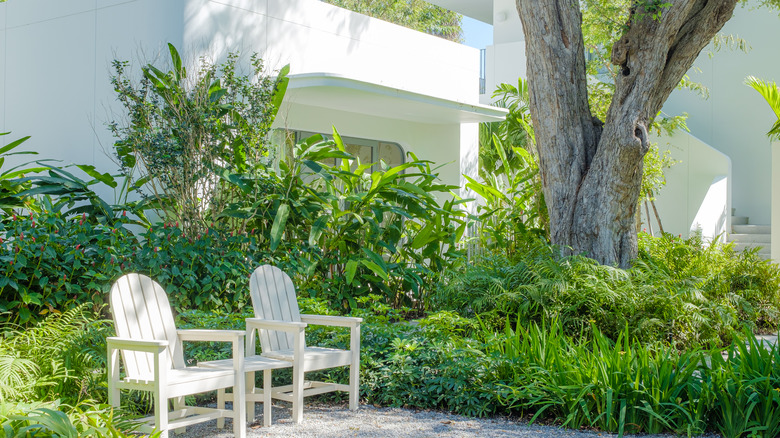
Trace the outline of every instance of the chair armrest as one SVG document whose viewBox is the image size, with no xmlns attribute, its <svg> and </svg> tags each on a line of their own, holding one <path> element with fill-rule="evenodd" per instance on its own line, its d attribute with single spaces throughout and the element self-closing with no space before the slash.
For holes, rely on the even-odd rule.
<svg viewBox="0 0 780 438">
<path fill-rule="evenodd" d="M 309 324 L 329 326 L 350 327 L 360 326 L 363 318 L 323 315 L 314 315 L 302 314 L 300 316 L 302 321 Z"/>
<path fill-rule="evenodd" d="M 108 348 L 112 349 L 127 350 L 152 353 L 159 353 L 164 350 L 169 346 L 169 342 L 165 340 L 141 340 L 116 337 L 108 337 L 106 339 Z"/>
<path fill-rule="evenodd" d="M 306 328 L 307 324 L 303 322 L 298 322 L 275 320 L 270 320 L 259 318 L 247 318 L 246 321 L 247 330 L 262 329 L 272 330 L 296 333 Z"/>
<path fill-rule="evenodd" d="M 246 332 L 242 330 L 220 330 L 198 329 L 181 329 L 176 331 L 181 341 L 199 341 L 222 342 L 242 342 Z"/>
</svg>

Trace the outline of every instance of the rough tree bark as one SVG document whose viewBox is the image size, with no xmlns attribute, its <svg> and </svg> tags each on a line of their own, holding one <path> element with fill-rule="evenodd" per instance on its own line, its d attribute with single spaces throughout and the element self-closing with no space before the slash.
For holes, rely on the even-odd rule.
<svg viewBox="0 0 780 438">
<path fill-rule="evenodd" d="M 640 191 L 644 156 L 648 149 L 648 126 L 701 51 L 732 15 L 737 0 L 640 0 L 635 3 L 627 32 L 614 45 L 611 61 L 621 69 L 615 84 L 615 94 L 604 122 L 592 117 L 588 102 L 581 12 L 578 0 L 515 0 L 525 35 L 531 113 L 536 137 L 545 198 L 549 211 L 551 240 L 571 253 L 582 253 L 604 264 L 628 267 L 637 254 L 637 239 L 634 221 Z M 657 20 L 646 9 L 646 5 L 654 6 L 669 3 Z"/>
</svg>

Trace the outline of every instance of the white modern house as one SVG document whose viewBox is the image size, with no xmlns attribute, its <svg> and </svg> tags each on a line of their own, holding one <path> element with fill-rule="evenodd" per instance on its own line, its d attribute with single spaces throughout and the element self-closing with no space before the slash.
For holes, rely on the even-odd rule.
<svg viewBox="0 0 780 438">
<path fill-rule="evenodd" d="M 745 39 L 752 48 L 747 52 L 725 48 L 716 53 L 712 46 L 706 48 L 689 74 L 692 79 L 709 88 L 709 100 L 691 91 L 676 90 L 663 108 L 667 115 L 689 114 L 688 123 L 691 133 L 679 132 L 671 137 L 659 137 L 655 139 L 661 150 L 668 149 L 678 163 L 666 172 L 667 186 L 657 196 L 656 202 L 665 232 L 686 236 L 693 232 L 701 232 L 704 239 L 725 238 L 736 241 L 737 248 L 753 245 L 763 246 L 762 253 L 769 257 L 770 229 L 780 236 L 780 152 L 773 154 L 765 133 L 773 123 L 773 115 L 759 94 L 744 84 L 745 78 L 751 75 L 780 82 L 780 26 L 776 12 L 756 9 L 750 4 L 738 8 L 721 33 Z M 489 104 L 491 92 L 502 82 L 515 83 L 518 76 L 525 77 L 524 36 L 514 0 L 428 0 L 433 3 L 459 12 L 480 21 L 493 25 L 494 44 L 486 48 L 486 93 L 480 97 L 481 102 Z M 773 258 L 780 261 L 780 237 L 773 241 Z M 656 223 L 652 213 L 650 223 Z"/>
<path fill-rule="evenodd" d="M 502 120 L 505 111 L 488 106 L 492 91 L 502 82 L 512 83 L 525 74 L 524 37 L 514 0 L 428 0 L 436 4 L 493 26 L 493 44 L 485 48 L 484 92 L 479 93 L 480 53 L 474 49 L 312 0 L 10 0 L 0 5 L 0 132 L 12 130 L 14 135 L 0 137 L 1 142 L 31 134 L 27 148 L 38 151 L 41 157 L 94 165 L 103 171 L 113 172 L 117 167 L 109 158 L 113 140 L 104 123 L 117 118 L 118 107 L 109 80 L 113 58 L 142 62 L 165 57 L 165 43 L 172 42 L 190 61 L 206 55 L 218 62 L 230 51 L 260 52 L 271 70 L 291 63 L 291 82 L 275 126 L 302 133 L 329 133 L 334 125 L 364 162 L 382 159 L 394 165 L 408 152 L 443 165 L 441 176 L 446 183 L 462 185 L 461 175 L 477 173 L 478 122 Z M 780 236 L 780 188 L 780 154 L 774 155 L 765 134 L 773 119 L 761 97 L 742 82 L 749 75 L 780 81 L 780 59 L 776 43 L 780 38 L 776 13 L 739 6 L 722 33 L 746 39 L 751 51 L 705 49 L 689 76 L 709 88 L 709 100 L 683 89 L 674 92 L 663 110 L 671 116 L 688 112 L 690 132 L 656 139 L 660 148 L 668 148 L 679 163 L 667 172 L 668 185 L 656 198 L 665 231 L 683 235 L 699 230 L 706 239 L 726 235 L 740 245 L 759 244 L 769 249 L 771 229 Z M 780 239 L 775 239 L 774 258 L 780 260 Z"/>
<path fill-rule="evenodd" d="M 118 170 L 110 156 L 114 140 L 105 124 L 122 116 L 110 83 L 112 59 L 131 60 L 140 76 L 140 67 L 150 61 L 164 62 L 168 58 L 166 43 L 172 43 L 185 58 L 195 63 L 201 55 L 220 63 L 230 51 L 261 54 L 270 72 L 290 63 L 290 85 L 274 126 L 302 133 L 331 133 L 333 125 L 363 162 L 383 159 L 389 164 L 400 164 L 408 151 L 443 166 L 439 171 L 443 182 L 462 186 L 460 175 L 477 173 L 478 122 L 503 120 L 506 111 L 479 103 L 479 55 L 478 50 L 312 0 L 10 0 L 0 5 L 0 132 L 12 131 L 13 135 L 0 137 L 5 142 L 30 134 L 26 149 L 39 152 L 39 157 L 92 165 L 106 173 Z"/>
</svg>

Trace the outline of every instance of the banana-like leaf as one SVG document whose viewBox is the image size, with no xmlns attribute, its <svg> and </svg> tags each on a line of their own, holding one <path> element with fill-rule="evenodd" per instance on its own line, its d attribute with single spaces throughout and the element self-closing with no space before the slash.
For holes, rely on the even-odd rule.
<svg viewBox="0 0 780 438">
<path fill-rule="evenodd" d="M 290 211 L 290 207 L 289 204 L 281 204 L 278 209 L 272 225 L 270 237 L 270 247 L 271 251 L 275 251 L 281 242 Z"/>
<path fill-rule="evenodd" d="M 361 263 L 375 274 L 384 280 L 389 281 L 388 273 L 377 264 L 371 261 L 367 260 L 361 260 Z"/>
<path fill-rule="evenodd" d="M 270 119 L 273 120 L 276 116 L 281 106 L 289 83 L 289 79 L 288 75 L 290 70 L 290 64 L 286 64 L 280 71 L 277 80 L 272 99 L 273 107 L 272 113 Z"/>
<path fill-rule="evenodd" d="M 358 262 L 355 260 L 351 260 L 347 262 L 345 269 L 345 273 L 347 284 L 352 284 L 353 280 L 355 276 L 358 265 Z"/>
</svg>

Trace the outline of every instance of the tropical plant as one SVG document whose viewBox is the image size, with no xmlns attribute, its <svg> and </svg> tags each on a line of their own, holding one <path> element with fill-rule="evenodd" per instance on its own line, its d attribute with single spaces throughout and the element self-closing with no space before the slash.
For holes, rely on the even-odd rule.
<svg viewBox="0 0 780 438">
<path fill-rule="evenodd" d="M 753 88 L 764 98 L 778 120 L 773 125 L 766 135 L 771 139 L 776 140 L 780 140 L 780 90 L 778 87 L 777 83 L 757 78 L 753 76 L 747 76 L 745 83 Z"/>
<path fill-rule="evenodd" d="M 715 428 L 726 438 L 735 438 L 746 436 L 774 437 L 780 435 L 780 393 L 777 388 L 780 387 L 780 352 L 777 345 L 768 346 L 758 341 L 749 330 L 746 334 L 747 343 L 732 344 L 725 352 L 715 351 L 708 355 L 709 369 L 703 375 L 703 394 L 710 410 Z"/>
<path fill-rule="evenodd" d="M 466 227 L 465 214 L 457 207 L 463 202 L 457 198 L 440 203 L 435 196 L 450 196 L 451 187 L 440 183 L 429 162 L 419 160 L 410 153 L 410 162 L 390 168 L 381 163 L 376 165 L 378 169 L 367 173 L 376 163 L 361 163 L 348 153 L 340 136 L 334 129 L 333 141 L 316 134 L 295 146 L 287 157 L 279 163 L 279 171 L 258 165 L 251 173 L 237 174 L 226 171 L 220 174 L 224 180 L 237 187 L 244 194 L 226 210 L 225 214 L 240 218 L 262 238 L 258 244 L 269 249 L 269 257 L 275 264 L 289 267 L 288 272 L 299 275 L 299 289 L 313 296 L 325 296 L 339 306 L 354 306 L 356 297 L 377 293 L 395 305 L 413 305 L 422 309 L 427 294 L 435 282 L 436 273 L 457 261 L 461 254 L 456 246 Z"/>
<path fill-rule="evenodd" d="M 0 340 L 0 402 L 27 402 L 59 400 L 74 407 L 91 398 L 101 398 L 99 389 L 105 381 L 105 374 L 99 371 L 105 367 L 105 338 L 110 332 L 109 324 L 97 317 L 87 303 L 64 312 L 52 312 L 42 321 L 26 328 L 16 327 L 6 323 L 3 327 L 3 335 Z"/>
<path fill-rule="evenodd" d="M 37 172 L 44 170 L 44 166 L 33 167 L 29 167 L 32 162 L 28 162 L 17 165 L 9 169 L 3 169 L 3 166 L 8 158 L 12 156 L 27 155 L 35 155 L 38 153 L 31 151 L 12 151 L 31 137 L 27 136 L 13 141 L 8 144 L 0 148 L 0 212 L 6 215 L 12 214 L 15 209 L 24 208 L 28 208 L 32 206 L 31 200 L 18 196 L 20 192 L 22 192 L 30 188 L 30 184 L 20 180 L 25 174 Z M 11 132 L 0 132 L 0 136 L 9 135 Z"/>
<path fill-rule="evenodd" d="M 507 328 L 506 333 L 489 346 L 489 354 L 504 355 L 513 366 L 507 370 L 511 375 L 511 381 L 501 393 L 502 402 L 510 408 L 533 414 L 532 421 L 542 418 L 558 418 L 563 426 L 572 428 L 593 427 L 622 435 L 626 433 L 657 433 L 668 430 L 677 433 L 699 434 L 706 430 L 705 409 L 700 403 L 701 386 L 697 374 L 701 372 L 701 352 L 695 351 L 681 354 L 668 347 L 650 348 L 633 340 L 627 330 L 622 330 L 614 343 L 593 327 L 586 342 L 578 343 L 563 334 L 559 325 L 554 321 L 547 326 L 533 325 L 527 329 L 518 324 L 516 331 Z"/>
<path fill-rule="evenodd" d="M 524 148 L 511 146 L 513 157 L 511 161 L 506 153 L 506 146 L 497 134 L 493 134 L 493 149 L 499 157 L 497 171 L 484 173 L 482 183 L 464 174 L 467 181 L 466 187 L 481 197 L 482 202 L 477 205 L 476 239 L 479 250 L 502 251 L 511 256 L 518 250 L 518 241 L 524 239 L 523 235 L 531 231 L 545 237 L 547 233 L 547 216 L 537 163 L 533 155 Z"/>
<path fill-rule="evenodd" d="M 455 311 L 465 316 L 479 316 L 489 327 L 501 327 L 507 317 L 518 318 L 521 324 L 539 323 L 557 317 L 566 334 L 574 336 L 592 324 L 613 340 L 627 327 L 631 336 L 645 343 L 662 342 L 681 348 L 725 344 L 745 325 L 764 331 L 776 330 L 780 321 L 779 271 L 774 265 L 760 259 L 752 252 L 737 254 L 730 247 L 712 243 L 705 245 L 698 238 L 684 239 L 666 235 L 659 239 L 640 233 L 640 256 L 629 271 L 600 265 L 582 256 L 563 257 L 558 250 L 538 238 L 526 237 L 520 241 L 521 249 L 512 257 L 487 254 L 462 270 L 445 272 L 441 286 L 432 298 L 432 308 Z"/>
<path fill-rule="evenodd" d="M 0 404 L 0 423 L 7 438 L 15 438 L 37 437 L 44 438 L 50 437 L 65 438 L 91 437 L 98 438 L 108 437 L 113 438 L 123 438 L 133 436 L 132 432 L 137 426 L 132 421 L 121 417 L 111 406 L 102 404 L 82 403 L 75 407 L 71 407 L 54 402 L 47 403 L 17 404 Z M 160 435 L 153 433 L 152 438 Z"/>
<path fill-rule="evenodd" d="M 120 225 L 116 226 L 91 219 L 85 213 L 76 217 L 67 217 L 58 211 L 43 211 L 39 213 L 31 212 L 27 215 L 11 215 L 0 220 L 0 262 L 3 267 L 0 276 L 0 312 L 10 312 L 10 321 L 23 324 L 36 321 L 43 315 L 57 311 L 63 311 L 87 302 L 99 304 L 103 302 L 111 280 L 121 274 L 124 269 L 129 269 L 133 251 L 138 242 L 131 232 Z"/>
<path fill-rule="evenodd" d="M 109 125 L 116 138 L 115 153 L 125 175 L 136 186 L 148 191 L 146 207 L 156 209 L 166 222 L 178 222 L 190 234 L 202 233 L 237 194 L 221 184 L 214 168 L 230 168 L 240 172 L 269 157 L 266 136 L 277 112 L 286 88 L 286 73 L 290 69 L 286 66 L 275 80 L 263 74 L 263 62 L 256 54 L 251 57 L 252 73 L 250 78 L 237 73 L 238 54 L 230 53 L 226 62 L 218 67 L 204 59 L 200 59 L 200 69 L 196 75 L 189 76 L 182 59 L 173 45 L 168 44 L 172 70 L 165 72 L 150 64 L 144 66 L 142 79 L 137 84 L 131 81 L 128 61 L 114 61 L 115 74 L 111 79 L 119 100 L 126 109 L 129 119 L 123 124 L 114 121 Z M 229 228 L 238 229 L 242 224 L 228 224 Z"/>
</svg>

